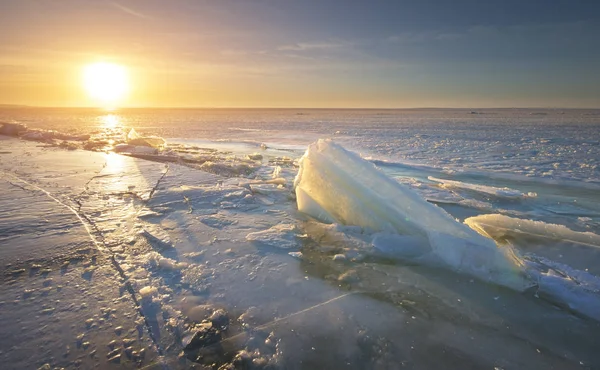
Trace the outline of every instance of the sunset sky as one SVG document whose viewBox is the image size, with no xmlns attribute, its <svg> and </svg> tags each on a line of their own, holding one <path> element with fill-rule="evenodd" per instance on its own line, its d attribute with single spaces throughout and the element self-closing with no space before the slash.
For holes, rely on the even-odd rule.
<svg viewBox="0 0 600 370">
<path fill-rule="evenodd" d="M 129 73 L 130 91 L 119 105 L 147 107 L 451 107 L 600 107 L 600 2 L 571 0 L 418 1 L 390 0 L 142 0 L 0 0 L 0 103 L 51 106 L 90 106 L 96 104 L 82 86 L 82 72 L 86 65 L 98 62 L 111 62 L 125 67 Z"/>
</svg>

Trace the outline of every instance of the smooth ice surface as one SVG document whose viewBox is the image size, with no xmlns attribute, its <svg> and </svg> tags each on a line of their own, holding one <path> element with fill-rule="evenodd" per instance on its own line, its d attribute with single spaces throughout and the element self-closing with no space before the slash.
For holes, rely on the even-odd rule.
<svg viewBox="0 0 600 370">
<path fill-rule="evenodd" d="M 367 161 L 329 140 L 320 140 L 309 146 L 305 154 L 300 161 L 300 168 L 294 184 L 297 196 L 299 210 L 325 222 L 335 221 L 347 225 L 356 225 L 372 231 L 383 231 L 406 235 L 413 235 L 428 240 L 431 248 L 431 256 L 438 259 L 449 268 L 522 291 L 532 285 L 523 274 L 519 259 L 510 249 L 498 248 L 493 240 L 479 235 L 455 220 L 442 209 L 426 201 L 413 191 L 386 176 Z"/>
</svg>

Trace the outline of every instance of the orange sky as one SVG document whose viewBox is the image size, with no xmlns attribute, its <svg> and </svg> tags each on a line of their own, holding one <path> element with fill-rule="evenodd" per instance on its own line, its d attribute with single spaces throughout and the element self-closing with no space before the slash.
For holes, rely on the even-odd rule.
<svg viewBox="0 0 600 370">
<path fill-rule="evenodd" d="M 0 2 L 0 103 L 45 106 L 94 106 L 99 104 L 86 94 L 81 81 L 82 67 L 104 60 L 126 66 L 130 72 L 131 90 L 120 106 L 153 107 L 436 107 L 600 107 L 600 78 L 596 70 L 600 60 L 598 49 L 591 47 L 599 28 L 596 19 L 587 19 L 592 11 L 574 12 L 572 6 L 551 14 L 540 8 L 523 9 L 513 14 L 500 14 L 498 9 L 452 8 L 436 5 L 382 0 L 366 7 L 365 2 L 329 0 L 282 1 L 136 0 L 107 1 L 103 0 L 21 0 Z"/>
</svg>

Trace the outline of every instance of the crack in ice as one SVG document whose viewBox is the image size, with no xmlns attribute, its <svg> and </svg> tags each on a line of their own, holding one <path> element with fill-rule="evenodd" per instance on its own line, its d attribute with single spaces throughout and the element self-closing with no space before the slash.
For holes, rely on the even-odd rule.
<svg viewBox="0 0 600 370">
<path fill-rule="evenodd" d="M 163 350 L 152 332 L 150 324 L 143 312 L 139 301 L 135 295 L 135 292 L 124 270 L 115 259 L 115 255 L 111 252 L 105 239 L 102 233 L 95 223 L 86 215 L 80 211 L 81 207 L 81 203 L 76 199 L 71 199 L 79 205 L 79 211 L 57 198 L 48 191 L 43 188 L 18 177 L 10 173 L 2 171 L 3 174 L 32 187 L 41 192 L 54 201 L 70 210 L 78 219 L 84 227 L 90 238 L 98 250 L 107 255 L 113 266 L 124 281 L 125 287 L 135 305 L 138 312 L 143 319 L 148 333 L 159 355 L 163 357 Z M 27 189 L 8 180 L 9 183 L 26 191 L 32 191 L 31 189 Z M 162 363 L 163 368 L 167 368 L 166 364 Z M 168 168 L 161 178 L 162 179 L 168 170 Z M 97 232 L 97 236 L 93 235 Z"/>
</svg>

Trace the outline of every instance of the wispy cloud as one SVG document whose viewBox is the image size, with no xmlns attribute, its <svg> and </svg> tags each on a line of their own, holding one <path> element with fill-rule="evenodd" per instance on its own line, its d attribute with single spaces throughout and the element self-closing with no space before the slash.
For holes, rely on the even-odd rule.
<svg viewBox="0 0 600 370">
<path fill-rule="evenodd" d="M 132 9 L 121 4 L 116 2 L 110 2 L 111 5 L 120 10 L 124 12 L 139 18 L 146 19 L 151 19 L 153 18 L 149 16 Z"/>
<path fill-rule="evenodd" d="M 300 51 L 321 50 L 325 50 L 340 49 L 349 47 L 353 46 L 353 43 L 345 41 L 328 41 L 324 42 L 303 42 L 285 45 L 279 46 L 277 49 L 281 51 Z"/>
<path fill-rule="evenodd" d="M 432 31 L 426 31 L 422 32 L 406 32 L 390 36 L 383 40 L 385 43 L 394 44 L 415 44 L 432 41 L 439 40 L 439 41 L 454 40 L 464 36 L 463 34 L 459 33 L 443 33 Z"/>
</svg>

